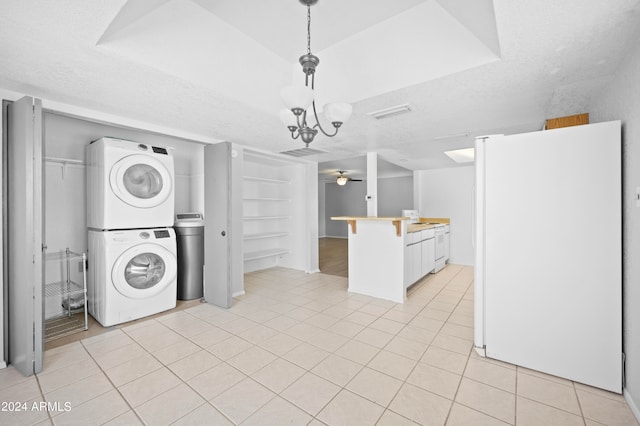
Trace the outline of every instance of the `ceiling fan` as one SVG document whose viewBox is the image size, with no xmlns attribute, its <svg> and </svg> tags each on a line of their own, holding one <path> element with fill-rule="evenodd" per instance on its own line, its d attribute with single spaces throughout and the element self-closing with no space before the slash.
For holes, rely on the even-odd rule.
<svg viewBox="0 0 640 426">
<path fill-rule="evenodd" d="M 345 185 L 348 181 L 360 182 L 363 180 L 361 179 L 353 179 L 347 176 L 344 176 L 345 171 L 339 170 L 338 171 L 339 175 L 336 180 L 336 183 L 341 186 Z"/>
</svg>

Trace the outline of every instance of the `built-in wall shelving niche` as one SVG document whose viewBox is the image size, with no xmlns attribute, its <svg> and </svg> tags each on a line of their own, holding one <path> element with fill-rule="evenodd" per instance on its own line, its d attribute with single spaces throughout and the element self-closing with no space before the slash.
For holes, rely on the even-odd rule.
<svg viewBox="0 0 640 426">
<path fill-rule="evenodd" d="M 261 183 L 282 184 L 289 184 L 292 183 L 288 180 L 277 179 L 260 177 L 254 176 L 244 176 L 243 178 L 248 181 L 261 182 Z"/>
<path fill-rule="evenodd" d="M 244 252 L 244 261 L 254 260 L 267 258 L 276 256 L 280 256 L 289 253 L 289 250 L 282 248 L 273 248 L 269 249 L 261 250 L 250 252 Z"/>
<path fill-rule="evenodd" d="M 244 237 L 245 240 L 252 240 L 268 238 L 275 238 L 279 237 L 286 236 L 290 233 L 286 232 L 266 232 L 264 233 L 245 234 Z"/>
</svg>

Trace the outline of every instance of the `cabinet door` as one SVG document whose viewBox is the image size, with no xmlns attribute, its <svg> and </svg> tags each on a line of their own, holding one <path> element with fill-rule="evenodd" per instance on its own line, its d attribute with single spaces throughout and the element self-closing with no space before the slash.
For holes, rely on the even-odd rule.
<svg viewBox="0 0 640 426">
<path fill-rule="evenodd" d="M 435 269 L 435 238 L 431 238 L 431 239 L 424 241 L 423 249 L 427 252 L 424 256 L 425 267 L 426 267 L 425 275 L 431 272 Z"/>
<path fill-rule="evenodd" d="M 413 265 L 412 259 L 411 246 L 405 246 L 404 251 L 404 285 L 405 289 L 412 284 L 411 277 L 412 279 L 412 263 Z"/>
<path fill-rule="evenodd" d="M 432 270 L 430 269 L 429 268 L 430 264 L 429 257 L 429 241 L 433 241 L 431 240 L 423 240 L 421 243 L 421 262 L 422 268 L 421 270 L 423 275 L 429 274 L 428 273 Z"/>
<path fill-rule="evenodd" d="M 411 246 L 412 260 L 412 265 L 411 284 L 415 283 L 416 281 L 420 279 L 422 275 L 421 254 L 421 243 L 416 243 Z"/>
<path fill-rule="evenodd" d="M 205 146 L 205 174 L 204 178 L 205 188 L 205 264 L 204 295 L 207 302 L 225 308 L 231 307 L 231 301 L 234 292 L 241 291 L 243 286 L 242 247 L 242 227 L 241 218 L 242 200 L 241 187 L 242 183 L 241 164 L 242 152 L 234 148 L 230 142 Z"/>
<path fill-rule="evenodd" d="M 448 261 L 450 257 L 450 234 L 446 232 L 444 242 L 445 240 L 445 261 Z"/>
</svg>

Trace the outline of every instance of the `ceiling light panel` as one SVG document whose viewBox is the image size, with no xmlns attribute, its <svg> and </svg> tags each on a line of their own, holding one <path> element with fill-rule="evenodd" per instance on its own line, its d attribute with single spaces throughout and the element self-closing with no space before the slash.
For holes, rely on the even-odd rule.
<svg viewBox="0 0 640 426">
<path fill-rule="evenodd" d="M 474 162 L 475 152 L 474 148 L 465 148 L 467 149 L 462 149 L 446 151 L 444 153 L 457 163 L 467 163 Z"/>
<path fill-rule="evenodd" d="M 372 112 L 366 114 L 377 119 L 382 119 L 387 118 L 401 114 L 407 113 L 411 111 L 411 107 L 407 104 L 404 104 L 395 106 Z"/>
</svg>

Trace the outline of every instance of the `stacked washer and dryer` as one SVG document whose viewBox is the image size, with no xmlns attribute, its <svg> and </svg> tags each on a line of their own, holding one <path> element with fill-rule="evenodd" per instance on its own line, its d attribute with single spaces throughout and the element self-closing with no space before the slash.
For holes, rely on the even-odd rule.
<svg viewBox="0 0 640 426">
<path fill-rule="evenodd" d="M 108 137 L 104 137 L 91 143 L 86 149 L 87 177 L 87 214 L 89 265 L 88 288 L 88 312 L 105 327 L 140 318 L 176 307 L 177 276 L 176 237 L 172 228 L 174 216 L 174 163 L 172 153 L 166 148 Z"/>
</svg>

